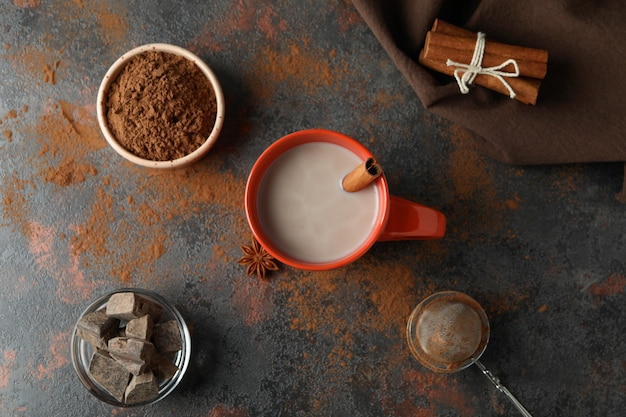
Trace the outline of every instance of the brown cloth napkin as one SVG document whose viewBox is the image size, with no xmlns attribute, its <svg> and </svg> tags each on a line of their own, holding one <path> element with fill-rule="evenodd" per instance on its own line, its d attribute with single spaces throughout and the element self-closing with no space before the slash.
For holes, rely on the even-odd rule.
<svg viewBox="0 0 626 417">
<path fill-rule="evenodd" d="M 626 9 L 622 0 L 481 0 L 352 0 L 356 8 L 417 94 L 425 108 L 466 128 L 486 154 L 505 163 L 518 165 L 626 161 Z M 475 32 L 484 32 L 489 39 L 510 44 L 549 50 L 548 73 L 540 89 L 536 106 L 526 105 L 478 86 L 463 96 L 453 78 L 437 74 L 420 65 L 417 60 L 426 35 L 436 17 Z M 626 203 L 626 164 L 624 186 L 616 198 Z"/>
</svg>

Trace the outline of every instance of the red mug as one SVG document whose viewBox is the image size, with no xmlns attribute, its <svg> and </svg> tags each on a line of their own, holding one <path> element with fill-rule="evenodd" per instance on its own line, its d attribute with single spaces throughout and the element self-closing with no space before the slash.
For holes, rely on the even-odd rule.
<svg viewBox="0 0 626 417">
<path fill-rule="evenodd" d="M 274 217 L 281 221 L 281 216 L 291 216 L 293 210 L 282 203 L 268 207 L 267 194 L 274 193 L 272 187 L 278 175 L 277 185 L 281 181 L 277 166 L 289 163 L 295 167 L 306 169 L 307 164 L 296 161 L 286 162 L 287 154 L 299 153 L 298 158 L 312 158 L 315 152 L 311 146 L 325 146 L 332 156 L 319 156 L 320 160 L 312 161 L 311 165 L 322 165 L 325 171 L 331 170 L 330 166 L 335 154 L 346 153 L 353 162 L 335 179 L 330 180 L 332 188 L 340 188 L 343 177 L 360 162 L 372 157 L 371 152 L 356 140 L 337 132 L 321 129 L 311 129 L 292 133 L 271 144 L 256 161 L 248 178 L 245 194 L 245 208 L 248 221 L 254 236 L 270 255 L 286 265 L 305 270 L 328 270 L 346 265 L 361 257 L 376 241 L 427 239 L 438 239 L 445 235 L 446 217 L 437 210 L 389 194 L 388 184 L 383 173 L 363 190 L 353 193 L 335 189 L 341 199 L 361 198 L 349 194 L 370 193 L 373 199 L 361 206 L 373 207 L 370 220 L 359 223 L 355 226 L 361 237 L 350 246 L 337 251 L 337 256 L 332 255 L 333 247 L 337 242 L 343 243 L 348 233 L 343 233 L 327 242 L 315 242 L 315 234 L 308 237 L 305 242 L 294 242 L 301 232 L 304 237 L 304 224 L 310 220 L 305 213 L 297 213 L 300 218 L 286 219 L 283 229 L 292 234 L 291 240 L 283 239 L 271 224 L 277 219 L 268 220 L 267 212 L 278 208 L 286 211 Z M 338 231 L 355 216 L 347 215 L 346 220 L 330 225 L 323 217 L 323 226 Z M 330 256 L 314 258 L 308 255 L 316 250 L 329 250 Z M 330 217 L 344 208 L 342 201 L 339 205 L 325 215 Z M 308 183 L 302 187 L 305 194 L 314 188 Z M 288 181 L 301 173 L 289 174 L 282 177 Z M 307 249 L 306 245 L 317 245 Z"/>
</svg>

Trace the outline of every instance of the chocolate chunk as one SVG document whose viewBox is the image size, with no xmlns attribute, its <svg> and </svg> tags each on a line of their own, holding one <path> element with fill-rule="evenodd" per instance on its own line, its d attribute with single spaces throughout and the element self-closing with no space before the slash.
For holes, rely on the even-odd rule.
<svg viewBox="0 0 626 417">
<path fill-rule="evenodd" d="M 125 392 L 125 403 L 131 405 L 149 401 L 157 397 L 159 389 L 158 384 L 154 375 L 152 372 L 148 371 L 139 375 L 133 376 Z"/>
<path fill-rule="evenodd" d="M 123 293 L 117 293 L 112 295 L 107 302 L 106 313 L 109 316 L 128 321 L 149 314 L 155 323 L 157 322 L 163 312 L 163 308 L 159 305 L 131 292 L 127 292 Z"/>
<path fill-rule="evenodd" d="M 151 342 L 143 340 L 124 337 L 117 337 L 110 340 L 108 344 L 109 354 L 134 375 L 139 375 L 147 370 L 155 350 Z"/>
<path fill-rule="evenodd" d="M 173 377 L 179 369 L 173 362 L 173 361 L 165 356 L 155 352 L 152 357 L 150 367 L 158 378 L 164 379 L 168 379 Z"/>
<path fill-rule="evenodd" d="M 153 333 L 153 342 L 156 349 L 159 353 L 175 352 L 182 349 L 182 340 L 177 321 L 175 320 L 170 320 L 165 322 L 156 324 Z"/>
<path fill-rule="evenodd" d="M 149 341 L 125 337 L 116 337 L 109 340 L 108 345 L 109 353 L 113 356 L 141 362 L 149 362 L 154 351 L 154 345 Z"/>
<path fill-rule="evenodd" d="M 103 389 L 119 402 L 123 401 L 126 388 L 131 375 L 123 366 L 105 352 L 101 350 L 96 350 L 92 356 L 89 366 L 89 372 L 93 380 L 97 382 Z"/>
<path fill-rule="evenodd" d="M 113 317 L 107 316 L 104 310 L 97 310 L 97 311 L 85 314 L 78 322 L 76 332 L 77 336 L 89 343 L 96 349 L 106 349 L 108 340 L 116 336 L 119 328 L 119 320 Z"/>
<path fill-rule="evenodd" d="M 119 325 L 119 320 L 113 317 L 108 316 L 104 310 L 99 310 L 86 314 L 77 322 L 77 327 L 85 331 L 101 336 L 105 335 L 113 328 L 117 328 Z"/>
<path fill-rule="evenodd" d="M 150 363 L 144 360 L 134 360 L 119 356 L 112 353 L 109 355 L 116 360 L 120 364 L 129 372 L 134 375 L 140 375 L 150 368 Z"/>
<path fill-rule="evenodd" d="M 88 343 L 95 349 L 101 349 L 106 350 L 108 341 L 114 335 L 102 337 L 96 335 L 96 334 L 88 332 L 82 329 L 78 328 L 76 330 L 76 335 L 83 340 Z"/>
<path fill-rule="evenodd" d="M 128 321 L 125 329 L 125 333 L 126 337 L 130 337 L 138 339 L 149 340 L 152 336 L 153 331 L 154 323 L 150 315 L 147 314 L 139 318 Z"/>
</svg>

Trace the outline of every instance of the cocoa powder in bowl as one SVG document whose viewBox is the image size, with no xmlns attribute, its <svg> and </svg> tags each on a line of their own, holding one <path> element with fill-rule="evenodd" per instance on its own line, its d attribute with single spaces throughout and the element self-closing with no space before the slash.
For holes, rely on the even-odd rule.
<svg viewBox="0 0 626 417">
<path fill-rule="evenodd" d="M 206 76 L 195 63 L 182 56 L 162 51 L 148 51 L 132 57 L 121 70 L 116 79 L 111 82 L 105 101 L 105 108 L 107 124 L 111 132 L 120 145 L 133 154 L 143 159 L 155 161 L 168 161 L 184 157 L 199 148 L 208 138 L 215 124 L 218 109 L 215 91 Z"/>
</svg>

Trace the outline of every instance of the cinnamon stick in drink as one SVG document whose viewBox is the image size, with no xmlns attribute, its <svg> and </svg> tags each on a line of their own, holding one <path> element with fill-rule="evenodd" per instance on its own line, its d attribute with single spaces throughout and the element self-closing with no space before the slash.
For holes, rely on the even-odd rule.
<svg viewBox="0 0 626 417">
<path fill-rule="evenodd" d="M 354 192 L 359 191 L 364 188 L 382 174 L 382 169 L 375 159 L 371 157 L 364 161 L 347 175 L 346 175 L 342 181 L 342 186 L 345 191 L 350 192 Z"/>
</svg>

